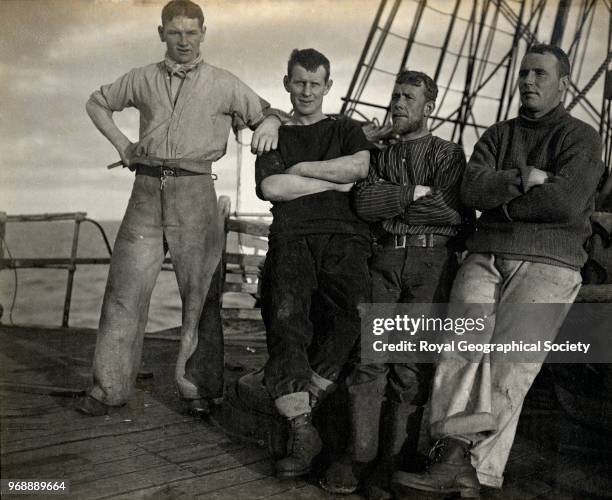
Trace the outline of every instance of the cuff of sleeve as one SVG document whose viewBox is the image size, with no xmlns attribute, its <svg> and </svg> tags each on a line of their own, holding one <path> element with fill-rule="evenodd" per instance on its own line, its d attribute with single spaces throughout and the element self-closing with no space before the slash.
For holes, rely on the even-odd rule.
<svg viewBox="0 0 612 500">
<path fill-rule="evenodd" d="M 414 201 L 414 191 L 415 187 L 412 185 L 402 185 L 400 193 L 400 202 L 403 210 L 408 206 L 408 205 Z"/>
<path fill-rule="evenodd" d="M 264 113 L 264 118 L 268 116 L 273 116 L 277 118 L 280 122 L 282 126 L 283 125 L 289 122 L 291 118 L 289 114 L 281 110 L 274 108 L 268 108 L 264 110 L 263 115 Z"/>
<path fill-rule="evenodd" d="M 103 94 L 100 90 L 96 90 L 91 94 L 89 98 L 89 102 L 94 102 L 99 105 L 105 108 L 110 110 L 111 109 L 106 98 L 105 98 Z"/>
<path fill-rule="evenodd" d="M 254 118 L 250 120 L 249 125 L 248 125 L 250 129 L 254 131 L 260 125 L 261 125 L 264 120 L 266 116 L 262 113 L 260 111 Z"/>
<path fill-rule="evenodd" d="M 528 179 L 531 171 L 533 167 L 529 166 L 521 166 L 520 168 L 519 166 L 520 175 L 520 179 L 521 185 L 520 183 L 522 193 L 525 194 L 528 190 Z"/>
</svg>

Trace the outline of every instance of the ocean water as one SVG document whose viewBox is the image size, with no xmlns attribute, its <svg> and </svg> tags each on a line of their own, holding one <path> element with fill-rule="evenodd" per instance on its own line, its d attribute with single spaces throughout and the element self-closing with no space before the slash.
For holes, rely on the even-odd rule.
<svg viewBox="0 0 612 500">
<path fill-rule="evenodd" d="M 9 311 L 15 296 L 15 303 L 12 314 L 13 323 L 20 325 L 61 326 L 68 271 L 59 269 L 18 269 L 16 279 L 14 270 L 5 269 L 0 272 L 0 303 L 4 310 L 1 320 L 2 324 L 9 324 Z M 58 257 L 70 257 L 74 222 L 29 222 L 25 223 L 7 223 L 6 242 L 11 255 L 15 258 Z M 79 265 L 74 276 L 69 326 L 97 328 L 108 270 L 108 265 Z M 147 331 L 156 331 L 181 325 L 181 303 L 175 276 L 173 271 L 161 271 L 152 296 Z M 108 257 L 108 252 L 98 229 L 92 224 L 85 222 L 81 224 L 78 252 L 78 257 Z M 254 301 L 252 297 L 241 294 L 225 294 L 224 307 L 250 307 Z M 112 246 L 119 226 L 119 221 L 99 221 L 104 228 Z M 4 253 L 8 257 L 6 247 Z"/>
</svg>

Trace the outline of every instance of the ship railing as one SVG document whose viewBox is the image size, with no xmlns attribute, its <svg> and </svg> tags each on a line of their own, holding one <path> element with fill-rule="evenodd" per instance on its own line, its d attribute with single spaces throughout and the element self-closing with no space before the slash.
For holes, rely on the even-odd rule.
<svg viewBox="0 0 612 500">
<path fill-rule="evenodd" d="M 68 274 L 66 286 L 62 320 L 62 327 L 69 327 L 69 322 L 74 276 L 78 265 L 109 265 L 112 252 L 111 245 L 103 227 L 96 221 L 87 217 L 87 212 L 50 213 L 27 215 L 8 215 L 4 212 L 0 212 L 0 240 L 5 241 L 6 223 L 25 222 L 37 222 L 74 221 L 74 226 L 70 256 L 57 258 L 23 258 L 4 255 L 4 245 L 0 245 L 0 270 L 27 268 L 66 269 Z M 266 253 L 258 254 L 227 251 L 227 243 L 231 232 L 240 235 L 248 235 L 262 240 L 262 247 L 266 247 L 265 240 L 268 235 L 269 222 L 262 220 L 253 220 L 249 218 L 269 218 L 269 213 L 230 213 L 230 198 L 222 196 L 218 199 L 226 236 L 222 257 L 223 283 L 223 292 L 237 292 L 251 295 L 254 299 L 254 307 L 228 308 L 222 310 L 223 316 L 229 319 L 262 319 L 258 306 L 258 291 L 259 279 Z M 91 223 L 99 230 L 109 257 L 78 257 L 80 226 L 83 222 Z M 576 302 L 612 302 L 612 283 L 602 285 L 583 285 L 577 298 Z M 172 270 L 172 262 L 170 256 L 164 260 L 164 270 Z"/>
<path fill-rule="evenodd" d="M 67 277 L 61 327 L 69 327 L 69 322 L 75 273 L 79 265 L 110 265 L 112 248 L 104 228 L 95 220 L 87 217 L 87 212 L 76 212 L 10 215 L 0 211 L 0 270 L 23 269 L 66 269 Z M 219 199 L 219 208 L 222 215 L 226 237 L 222 258 L 223 266 L 223 292 L 239 292 L 249 294 L 256 299 L 257 295 L 260 269 L 266 256 L 237 252 L 226 252 L 230 232 L 257 237 L 261 239 L 267 238 L 269 223 L 265 221 L 244 219 L 245 216 L 262 218 L 270 215 L 262 213 L 230 213 L 230 199 L 223 195 Z M 70 254 L 66 257 L 19 257 L 4 253 L 7 223 L 42 222 L 58 222 L 61 221 L 74 221 Z M 98 229 L 109 257 L 78 257 L 80 227 L 83 222 L 92 224 Z M 260 319 L 261 315 L 257 307 L 249 308 L 223 309 L 223 317 L 246 319 Z M 164 270 L 172 270 L 172 260 L 168 256 L 164 261 Z"/>
</svg>

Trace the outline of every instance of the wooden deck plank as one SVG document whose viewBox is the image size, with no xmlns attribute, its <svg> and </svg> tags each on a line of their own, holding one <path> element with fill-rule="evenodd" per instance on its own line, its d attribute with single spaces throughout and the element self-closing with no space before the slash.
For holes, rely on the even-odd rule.
<svg viewBox="0 0 612 500">
<path fill-rule="evenodd" d="M 297 487 L 289 491 L 277 493 L 266 498 L 273 500 L 283 500 L 287 498 L 291 498 L 291 500 L 363 500 L 363 496 L 356 493 L 348 495 L 336 495 L 328 493 L 315 485 L 302 483 L 302 487 Z"/>
<path fill-rule="evenodd" d="M 278 500 L 359 499 L 360 495 L 336 496 L 325 493 L 315 485 L 295 480 L 291 486 L 272 477 L 273 465 L 265 450 L 232 441 L 208 422 L 183 416 L 173 388 L 173 364 L 178 342 L 148 340 L 145 352 L 146 367 L 155 373 L 154 379 L 147 383 L 147 392 L 139 389 L 128 406 L 110 417 L 91 418 L 77 415 L 72 408 L 73 401 L 67 398 L 0 390 L 0 416 L 2 420 L 2 478 L 27 475 L 34 477 L 66 477 L 70 479 L 72 492 L 69 498 L 129 498 L 166 499 L 202 497 L 215 499 L 268 498 Z M 71 330 L 27 331 L 0 327 L 0 349 L 6 356 L 0 358 L 0 380 L 11 380 L 16 373 L 22 382 L 71 386 L 90 374 L 88 364 L 96 337 Z M 573 453 L 563 462 L 555 451 L 518 436 L 511 453 L 503 492 L 493 497 L 500 499 L 558 499 L 581 498 L 579 490 L 592 483 L 594 491 L 605 491 L 605 465 L 599 470 L 577 469 L 580 458 Z M 226 342 L 229 366 L 260 366 L 265 356 L 265 337 L 260 323 L 237 321 L 228 330 Z M 532 418 L 542 419 L 551 418 L 548 412 L 539 415 L 533 412 Z M 12 343 L 16 335 L 27 342 Z M 229 377 L 235 377 L 238 371 L 228 370 Z M 3 366 L 5 357 L 11 365 Z"/>
<path fill-rule="evenodd" d="M 150 452 L 157 453 L 178 448 L 191 446 L 202 441 L 213 442 L 219 438 L 215 435 L 209 435 L 207 431 L 200 432 L 195 423 L 193 428 L 176 432 L 160 433 L 156 435 L 153 432 L 147 440 L 139 435 L 140 433 L 134 437 L 130 436 L 126 439 L 137 444 Z"/>
<path fill-rule="evenodd" d="M 193 435 L 201 431 L 205 433 L 207 430 L 202 422 L 197 419 L 188 418 L 187 421 L 183 420 L 159 429 L 146 430 L 126 436 L 126 441 L 141 444 L 146 449 L 153 452 L 165 449 L 168 447 L 172 447 L 172 443 L 187 443 L 185 436 Z"/>
<path fill-rule="evenodd" d="M 149 454 L 144 450 L 139 450 L 139 452 L 128 455 L 127 457 L 104 461 L 95 460 L 91 453 L 83 452 L 76 454 L 55 455 L 47 457 L 47 463 L 42 462 L 21 464 L 17 467 L 7 468 L 6 477 L 47 478 L 51 477 L 69 479 L 71 484 L 86 482 L 122 475 L 128 473 L 169 464 L 166 460 L 153 454 Z"/>
<path fill-rule="evenodd" d="M 0 389 L 0 402 L 2 408 L 6 407 L 15 408 L 33 408 L 41 406 L 57 406 L 57 400 L 50 396 L 46 395 L 28 394 L 19 392 L 11 391 L 4 389 Z"/>
<path fill-rule="evenodd" d="M 183 463 L 184 468 L 198 475 L 208 474 L 222 470 L 249 465 L 270 457 L 267 451 L 251 447 L 246 447 L 242 445 L 231 444 L 226 447 L 220 447 L 219 454 Z"/>
<path fill-rule="evenodd" d="M 0 366 L 4 367 L 0 373 L 5 373 L 9 366 L 11 371 L 20 370 L 24 369 L 24 368 L 28 369 L 29 367 L 28 365 L 22 364 L 0 351 Z"/>
<path fill-rule="evenodd" d="M 169 461 L 176 464 L 204 459 L 211 456 L 238 450 L 244 447 L 242 444 L 233 442 L 227 438 L 223 440 L 207 443 L 199 441 L 189 446 L 183 446 L 156 452 L 159 456 L 163 457 Z"/>
<path fill-rule="evenodd" d="M 141 422 L 137 421 L 125 422 L 119 422 L 119 425 L 108 425 L 89 428 L 79 429 L 66 434 L 54 434 L 49 436 L 35 437 L 14 441 L 3 445 L 2 455 L 23 451 L 48 447 L 72 442 L 89 440 L 100 437 L 109 436 L 118 436 L 127 435 L 147 430 L 165 429 L 169 424 L 182 422 L 183 416 L 177 416 L 173 419 L 168 417 L 166 422 Z"/>
<path fill-rule="evenodd" d="M 295 480 L 282 481 L 273 477 L 265 477 L 226 488 L 211 492 L 200 494 L 195 498 L 211 500 L 230 500 L 243 499 L 256 500 L 268 498 L 273 495 L 283 494 L 284 498 L 292 498 L 291 492 L 303 485 L 303 481 Z"/>
<path fill-rule="evenodd" d="M 172 464 L 151 468 L 142 471 L 138 471 L 84 483 L 79 483 L 71 486 L 70 496 L 79 499 L 98 499 L 105 498 L 140 489 L 144 489 L 153 486 L 159 486 L 172 481 L 193 477 L 192 473 Z"/>
<path fill-rule="evenodd" d="M 43 460 L 48 456 L 58 454 L 91 452 L 92 454 L 105 453 L 111 458 L 119 452 L 119 458 L 121 458 L 120 452 L 115 449 L 120 448 L 125 448 L 131 450 L 141 449 L 138 445 L 129 442 L 122 437 L 111 436 L 109 437 L 101 437 L 51 446 L 20 451 L 2 455 L 2 465 L 16 464 L 22 462 Z M 104 456 L 100 459 L 104 460 Z"/>
<path fill-rule="evenodd" d="M 97 481 L 108 478 L 112 478 L 140 471 L 144 471 L 169 465 L 171 464 L 162 458 L 153 454 L 147 453 L 129 457 L 124 459 L 100 464 L 94 464 L 77 472 L 71 472 L 71 484 L 89 483 L 93 481 Z"/>
<path fill-rule="evenodd" d="M 246 466 L 223 469 L 188 479 L 173 481 L 163 486 L 154 487 L 140 490 L 135 489 L 125 494 L 115 497 L 116 500 L 149 499 L 162 500 L 174 500 L 178 498 L 193 498 L 197 496 L 216 491 L 270 476 L 273 471 L 273 463 L 268 460 L 261 460 Z"/>
<path fill-rule="evenodd" d="M 3 444 L 2 454 L 16 451 L 49 446 L 62 443 L 99 437 L 134 433 L 146 430 L 157 430 L 169 425 L 183 422 L 183 417 L 179 415 L 166 415 L 165 418 L 152 419 L 126 418 L 91 417 L 77 416 L 76 419 L 86 419 L 85 423 L 80 422 L 71 429 L 70 422 L 62 429 L 58 428 L 50 430 L 33 431 L 25 437 L 17 436 L 17 439 L 7 439 Z M 66 433 L 66 428 L 70 428 L 70 433 Z"/>
<path fill-rule="evenodd" d="M 56 410 L 49 415 L 42 415 L 49 424 L 45 433 L 39 435 L 49 437 L 58 434 L 63 434 L 66 427 L 70 427 L 71 431 L 88 429 L 94 426 L 106 426 L 129 420 L 133 421 L 146 419 L 159 422 L 170 415 L 173 422 L 180 417 L 156 401 L 138 392 L 129 404 L 109 416 L 93 417 L 85 416 L 75 412 L 73 406 L 73 401 L 69 398 L 55 398 Z M 20 401 L 25 393 L 17 393 L 13 400 Z M 41 401 L 48 401 L 44 395 L 40 395 Z"/>
</svg>

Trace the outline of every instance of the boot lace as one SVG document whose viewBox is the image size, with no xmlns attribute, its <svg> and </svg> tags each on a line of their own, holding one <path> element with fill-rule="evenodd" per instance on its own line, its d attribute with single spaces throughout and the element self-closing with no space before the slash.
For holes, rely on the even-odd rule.
<svg viewBox="0 0 612 500">
<path fill-rule="evenodd" d="M 292 440 L 291 452 L 294 453 L 301 454 L 299 453 L 306 450 L 306 448 L 302 434 L 298 432 L 294 436 Z"/>
<path fill-rule="evenodd" d="M 430 450 L 427 457 L 427 468 L 434 464 L 438 462 L 443 454 L 445 447 L 446 449 L 447 443 L 443 440 L 437 440 Z"/>
<path fill-rule="evenodd" d="M 300 425 L 294 427 L 292 435 L 291 444 L 291 454 L 296 453 L 298 454 L 303 451 L 307 450 L 306 442 L 308 441 L 303 428 L 310 424 L 310 420 L 305 418 L 305 422 L 300 422 Z"/>
</svg>

